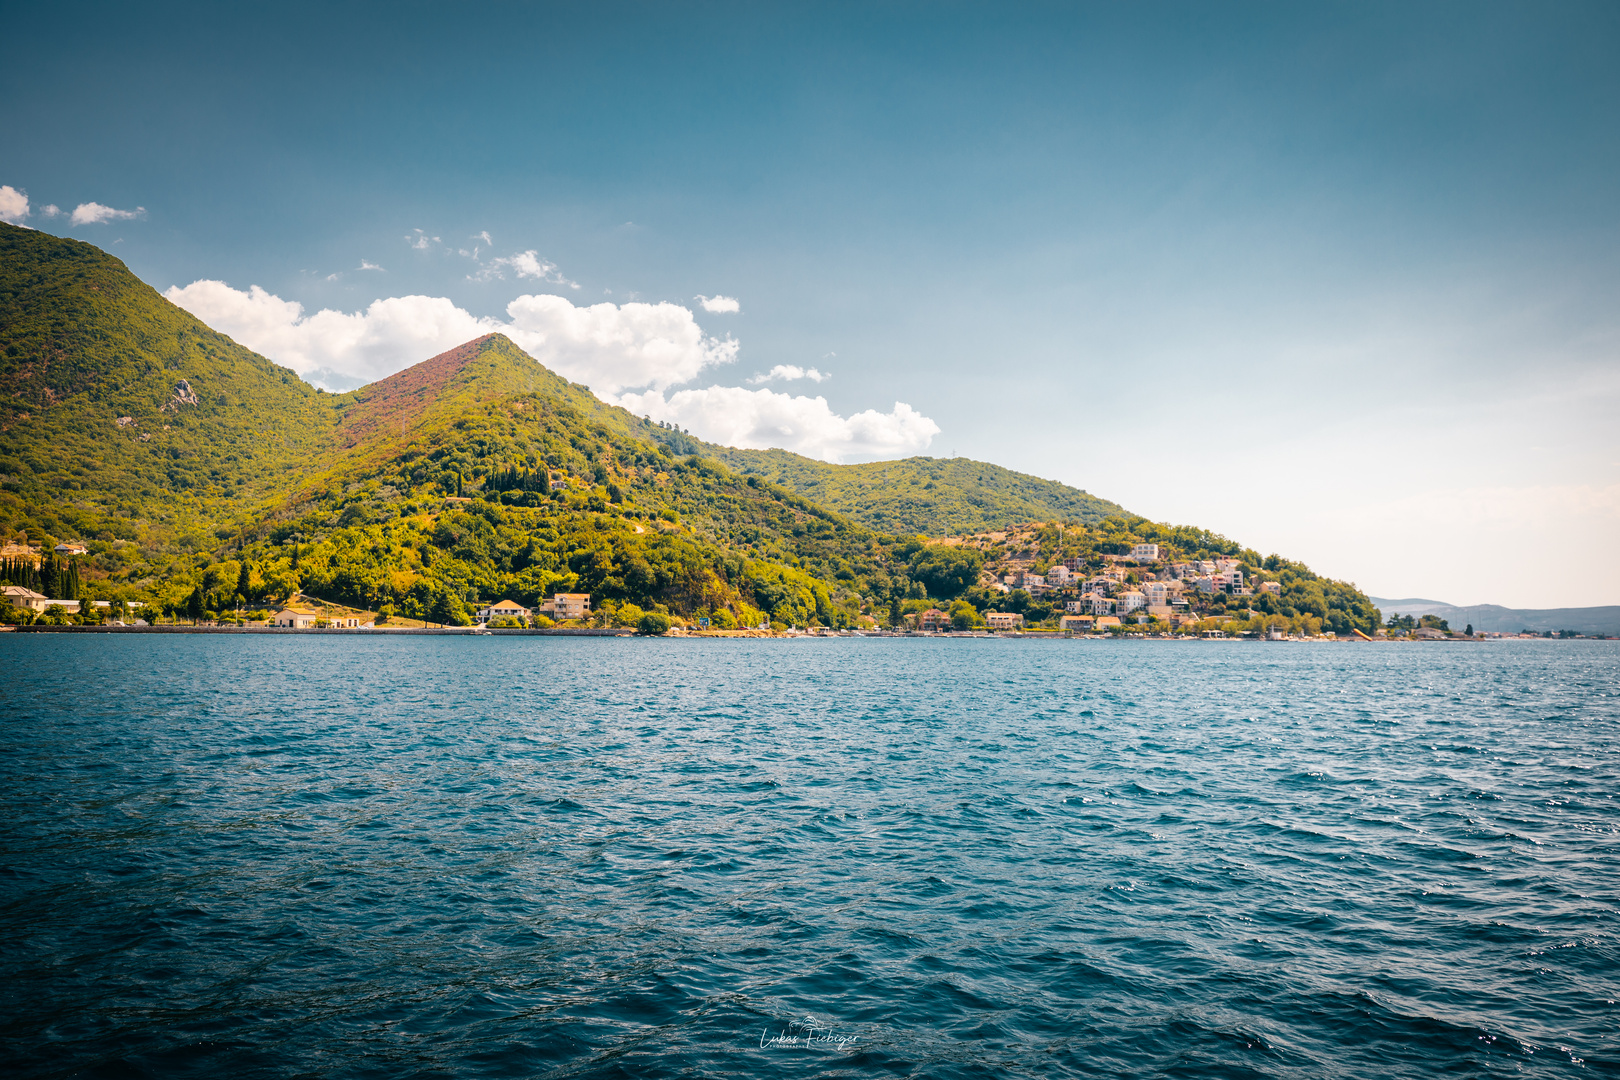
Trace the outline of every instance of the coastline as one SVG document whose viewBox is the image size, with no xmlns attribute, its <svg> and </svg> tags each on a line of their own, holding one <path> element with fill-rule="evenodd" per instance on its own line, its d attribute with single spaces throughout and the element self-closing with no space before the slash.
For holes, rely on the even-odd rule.
<svg viewBox="0 0 1620 1080">
<path fill-rule="evenodd" d="M 1236 637 L 1213 639 L 1191 636 L 1109 635 L 1050 632 L 917 632 L 873 631 L 816 633 L 802 632 L 718 631 L 686 630 L 651 636 L 672 639 L 792 639 L 871 638 L 927 640 L 944 639 L 1047 641 L 1154 641 L 1179 643 L 1230 644 L 1480 644 L 1519 638 L 1460 637 L 1433 639 L 1385 639 L 1366 642 L 1355 638 L 1316 638 L 1275 641 Z M 124 634 L 302 636 L 468 636 L 641 637 L 633 628 L 552 627 L 543 629 L 462 627 L 304 628 L 257 626 L 100 626 L 36 624 L 0 627 L 2 633 Z M 1606 640 L 1593 637 L 1574 640 Z"/>
</svg>

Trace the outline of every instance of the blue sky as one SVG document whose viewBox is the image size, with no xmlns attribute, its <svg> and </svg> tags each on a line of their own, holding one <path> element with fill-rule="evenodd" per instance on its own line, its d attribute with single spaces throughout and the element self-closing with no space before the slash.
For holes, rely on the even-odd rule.
<svg viewBox="0 0 1620 1080">
<path fill-rule="evenodd" d="M 350 315 L 386 297 L 442 298 L 470 319 L 505 321 L 555 343 L 565 322 L 581 381 L 652 395 L 696 433 L 729 438 L 725 411 L 753 408 L 742 392 L 824 397 L 826 409 L 759 422 L 828 428 L 801 449 L 852 459 L 885 452 L 846 420 L 864 412 L 893 446 L 988 459 L 1102 493 L 1154 518 L 1201 523 L 1385 594 L 1528 605 L 1620 603 L 1612 537 L 1620 532 L 1620 9 L 1612 5 L 1356 5 L 658 5 L 308 6 L 39 5 L 6 13 L 9 61 L 1 72 L 0 182 L 28 195 L 31 225 L 105 245 L 160 291 L 203 280 Z M 635 387 L 622 359 L 581 343 L 611 332 L 684 342 L 688 366 Z M 353 364 L 350 380 L 425 358 L 396 335 Z M 509 303 L 554 294 L 577 306 L 669 303 L 689 310 L 616 308 L 585 321 L 554 303 L 520 317 Z M 66 212 L 88 201 L 141 214 L 75 226 Z M 335 380 L 350 355 L 334 346 L 304 365 Z M 829 378 L 750 382 L 777 367 L 815 369 Z M 709 313 L 694 297 L 736 297 L 739 313 Z M 261 351 L 295 347 L 264 329 Z"/>
</svg>

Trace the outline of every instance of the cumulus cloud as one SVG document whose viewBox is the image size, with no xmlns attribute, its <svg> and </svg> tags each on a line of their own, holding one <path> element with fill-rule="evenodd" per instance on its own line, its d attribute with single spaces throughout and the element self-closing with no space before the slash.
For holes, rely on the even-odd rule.
<svg viewBox="0 0 1620 1080">
<path fill-rule="evenodd" d="M 915 454 L 927 448 L 940 427 L 901 401 L 888 412 L 868 410 L 846 417 L 836 414 L 824 398 L 723 386 L 670 392 L 708 370 L 737 360 L 739 342 L 705 334 L 691 310 L 676 304 L 631 302 L 577 306 L 565 297 L 546 294 L 521 295 L 506 306 L 506 319 L 476 317 L 443 297 L 409 296 L 379 299 L 357 313 L 323 310 L 312 313 L 257 286 L 241 291 L 219 281 L 202 280 L 166 291 L 167 298 L 238 341 L 330 389 L 343 389 L 375 380 L 488 333 L 500 331 L 549 368 L 634 413 L 676 423 L 711 441 L 749 448 L 779 447 L 831 461 Z M 826 378 L 819 372 L 780 365 L 771 378 Z"/>
<path fill-rule="evenodd" d="M 831 378 L 830 374 L 822 372 L 815 368 L 804 368 L 794 365 L 776 365 L 769 372 L 755 375 L 747 381 L 751 384 L 758 384 L 775 380 L 790 381 L 805 379 L 818 383 Z"/>
<path fill-rule="evenodd" d="M 580 288 L 579 284 L 563 276 L 555 264 L 538 256 L 537 250 L 531 249 L 512 256 L 492 259 L 475 274 L 467 276 L 469 280 L 486 281 L 493 279 L 504 279 L 509 271 L 520 279 L 528 278 L 566 286 L 575 289 Z M 477 258 L 476 248 L 472 253 L 463 251 L 462 255 Z"/>
<path fill-rule="evenodd" d="M 41 211 L 42 215 L 48 218 L 53 218 L 61 214 L 60 208 L 54 204 L 46 204 Z"/>
<path fill-rule="evenodd" d="M 836 414 L 823 397 L 796 396 L 764 389 L 716 386 L 704 389 L 682 390 L 668 395 L 655 391 L 618 396 L 615 403 L 636 414 L 674 423 L 710 441 L 745 448 L 762 449 L 779 448 L 837 463 L 852 457 L 874 458 L 911 455 L 926 449 L 941 429 L 934 421 L 899 401 L 887 414 L 870 409 L 844 418 Z"/>
<path fill-rule="evenodd" d="M 364 271 L 383 271 L 384 269 L 380 265 L 367 261 L 369 260 L 362 259 L 361 263 L 357 270 Z"/>
<path fill-rule="evenodd" d="M 0 220 L 15 225 L 20 225 L 29 215 L 29 200 L 26 194 L 8 185 L 0 185 Z"/>
<path fill-rule="evenodd" d="M 70 221 L 74 225 L 99 224 L 113 221 L 134 219 L 146 213 L 144 207 L 138 207 L 133 210 L 123 210 L 110 207 L 94 202 L 78 204 L 72 213 Z"/>
<path fill-rule="evenodd" d="M 608 396 L 630 388 L 664 388 L 688 381 L 706 368 L 734 361 L 740 348 L 736 340 L 706 336 L 689 310 L 674 304 L 605 303 L 578 308 L 565 298 L 551 295 L 522 295 L 507 305 L 507 320 L 475 317 L 443 297 L 409 296 L 377 300 L 362 312 L 346 313 L 328 309 L 306 316 L 302 304 L 282 299 L 255 285 L 243 292 L 219 281 L 202 280 L 164 293 L 169 300 L 248 347 L 327 387 L 350 386 L 375 380 L 485 334 L 500 331 L 555 372 Z"/>
<path fill-rule="evenodd" d="M 694 298 L 698 300 L 704 311 L 711 313 L 740 313 L 740 302 L 735 298 L 718 295 L 711 297 L 700 295 Z"/>
<path fill-rule="evenodd" d="M 257 286 L 241 292 L 220 281 L 200 280 L 182 288 L 173 286 L 164 294 L 169 300 L 244 345 L 328 387 L 373 381 L 501 327 L 492 320 L 480 320 L 443 297 L 409 296 L 375 300 L 364 312 L 346 313 L 328 309 L 306 316 L 301 304 L 282 299 Z"/>
<path fill-rule="evenodd" d="M 688 309 L 672 303 L 602 303 L 577 308 L 565 297 L 542 294 L 521 296 L 508 305 L 509 336 L 547 366 L 573 380 L 589 385 L 599 394 L 612 395 L 628 388 L 653 387 L 659 390 L 691 380 L 706 368 L 735 361 L 740 347 L 733 338 L 719 339 L 705 335 Z"/>
</svg>

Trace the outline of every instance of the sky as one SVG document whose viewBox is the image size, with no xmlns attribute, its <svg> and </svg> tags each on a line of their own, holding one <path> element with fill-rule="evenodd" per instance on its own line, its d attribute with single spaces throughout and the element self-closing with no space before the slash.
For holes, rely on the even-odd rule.
<svg viewBox="0 0 1620 1080">
<path fill-rule="evenodd" d="M 493 329 L 603 397 L 711 439 L 850 462 L 921 454 L 981 458 L 1088 490 L 1156 520 L 1201 525 L 1383 596 L 1534 607 L 1620 604 L 1620 57 L 1620 7 L 1610 3 L 1031 4 L 163 5 L 66 3 L 7 9 L 8 62 L 0 71 L 0 219 L 96 243 L 210 325 L 333 390 L 376 379 Z"/>
</svg>

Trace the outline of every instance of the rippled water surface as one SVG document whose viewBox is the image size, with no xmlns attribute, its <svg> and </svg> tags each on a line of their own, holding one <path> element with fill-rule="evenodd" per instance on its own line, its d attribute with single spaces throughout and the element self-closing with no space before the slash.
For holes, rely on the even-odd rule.
<svg viewBox="0 0 1620 1080">
<path fill-rule="evenodd" d="M 0 641 L 0 1056 L 12 1076 L 411 1077 L 464 1076 L 1221 1076 L 1611 1075 L 1620 1072 L 1620 758 L 1620 649 L 1602 642 L 1403 646 L 979 640 L 674 641 L 535 638 L 275 638 L 6 635 Z"/>
</svg>

